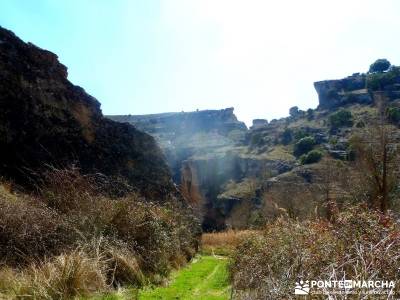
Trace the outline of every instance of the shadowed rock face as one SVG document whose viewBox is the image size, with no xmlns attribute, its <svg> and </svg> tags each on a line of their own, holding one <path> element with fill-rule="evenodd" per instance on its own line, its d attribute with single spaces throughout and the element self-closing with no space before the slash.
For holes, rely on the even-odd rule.
<svg viewBox="0 0 400 300">
<path fill-rule="evenodd" d="M 319 100 L 319 108 L 324 109 L 330 109 L 349 104 L 359 103 L 360 104 L 372 104 L 373 100 L 370 94 L 366 88 L 366 74 L 354 74 L 354 75 L 338 80 L 330 80 L 315 82 L 314 86 L 318 94 Z"/>
<path fill-rule="evenodd" d="M 107 116 L 112 120 L 120 122 L 127 122 L 153 136 L 163 149 L 172 173 L 175 182 L 179 182 L 181 178 L 181 172 L 182 162 L 194 156 L 197 157 L 214 153 L 218 149 L 227 148 L 231 148 L 243 142 L 247 128 L 243 122 L 238 121 L 233 112 L 233 107 L 219 110 L 208 110 L 189 112 L 166 113 L 146 115 L 125 115 Z"/>
<path fill-rule="evenodd" d="M 169 193 L 175 191 L 168 168 L 161 152 L 153 138 L 147 134 L 139 131 L 130 125 L 115 122 L 103 117 L 99 102 L 79 87 L 74 85 L 67 80 L 67 68 L 58 62 L 57 56 L 49 51 L 43 50 L 30 43 L 25 43 L 17 37 L 12 32 L 0 27 L 0 146 L 2 154 L 0 156 L 0 175 L 14 180 L 26 186 L 30 184 L 28 175 L 32 170 L 36 172 L 47 165 L 53 165 L 57 167 L 65 167 L 75 163 L 85 172 L 101 172 L 108 175 L 121 176 L 146 196 L 161 200 Z"/>
<path fill-rule="evenodd" d="M 137 116 L 128 115 L 124 116 L 108 116 L 114 120 L 131 123 L 139 128 L 154 136 L 164 150 L 176 184 L 180 186 L 181 194 L 191 205 L 202 222 L 203 229 L 207 231 L 221 230 L 229 226 L 227 222 L 236 206 L 240 205 L 245 202 L 252 206 L 256 205 L 260 200 L 247 199 L 247 194 L 240 191 L 249 189 L 251 185 L 257 187 L 248 178 L 262 178 L 266 172 L 279 174 L 293 168 L 292 163 L 282 162 L 280 158 L 275 160 L 253 152 L 249 147 L 248 135 L 250 132 L 242 122 L 238 121 L 231 108 L 219 110 L 210 110 L 181 113 L 167 113 Z M 262 130 L 269 123 L 265 120 L 261 120 L 262 125 L 256 128 Z M 233 187 L 239 193 L 229 193 L 229 187 Z M 244 200 L 241 194 L 246 194 Z"/>
</svg>

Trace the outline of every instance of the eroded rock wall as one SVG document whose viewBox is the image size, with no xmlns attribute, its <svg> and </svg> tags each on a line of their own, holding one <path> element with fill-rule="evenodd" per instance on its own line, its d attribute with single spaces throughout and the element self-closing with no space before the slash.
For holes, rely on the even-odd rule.
<svg viewBox="0 0 400 300">
<path fill-rule="evenodd" d="M 2 153 L 0 157 L 0 176 L 12 179 L 27 187 L 32 184 L 30 175 L 31 171 L 36 173 L 50 165 L 62 168 L 74 164 L 81 168 L 83 172 L 101 172 L 108 175 L 123 177 L 141 193 L 156 200 L 162 200 L 175 189 L 162 153 L 153 137 L 136 129 L 131 125 L 118 123 L 103 117 L 99 102 L 80 87 L 73 85 L 67 78 L 67 68 L 59 62 L 57 56 L 30 43 L 23 42 L 10 31 L 0 27 L 0 148 Z"/>
</svg>

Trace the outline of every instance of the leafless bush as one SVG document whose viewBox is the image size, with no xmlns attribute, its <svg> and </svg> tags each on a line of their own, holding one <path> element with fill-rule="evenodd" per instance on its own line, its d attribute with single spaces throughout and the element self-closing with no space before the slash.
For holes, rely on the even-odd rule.
<svg viewBox="0 0 400 300">
<path fill-rule="evenodd" d="M 26 264 L 32 260 L 41 258 L 45 256 L 59 254 L 70 247 L 71 242 L 75 239 L 74 234 L 69 225 L 65 222 L 53 211 L 41 203 L 38 199 L 25 197 L 21 196 L 17 197 L 9 194 L 1 189 L 0 196 L 0 257 L 3 264 L 14 265 Z"/>
<path fill-rule="evenodd" d="M 8 269 L 0 267 L 0 292 L 11 294 L 10 290 L 2 291 L 2 285 L 12 282 L 13 290 L 35 299 L 66 299 L 90 293 L 94 290 L 104 290 L 122 285 L 141 286 L 148 281 L 158 282 L 168 275 L 172 268 L 185 264 L 197 251 L 200 233 L 198 223 L 189 209 L 177 201 L 172 200 L 162 205 L 147 202 L 133 192 L 122 198 L 111 198 L 101 193 L 92 176 L 81 176 L 77 170 L 57 170 L 53 169 L 43 184 L 39 195 L 34 197 L 22 196 L 0 191 L 0 252 L 4 266 L 18 266 L 24 271 L 11 275 L 2 271 Z"/>
<path fill-rule="evenodd" d="M 266 299 L 266 295 L 270 295 L 270 299 L 289 299 L 294 297 L 293 293 L 296 280 L 300 278 L 312 280 L 328 280 L 336 278 L 345 278 L 351 280 L 398 280 L 400 244 L 400 234 L 399 227 L 392 217 L 383 215 L 378 212 L 369 210 L 361 206 L 357 206 L 339 214 L 334 224 L 321 220 L 299 222 L 294 220 L 286 219 L 280 219 L 276 222 L 267 226 L 263 233 L 250 236 L 237 248 L 231 268 L 233 285 L 237 299 Z M 337 295 L 335 299 L 346 299 L 346 295 Z"/>
</svg>

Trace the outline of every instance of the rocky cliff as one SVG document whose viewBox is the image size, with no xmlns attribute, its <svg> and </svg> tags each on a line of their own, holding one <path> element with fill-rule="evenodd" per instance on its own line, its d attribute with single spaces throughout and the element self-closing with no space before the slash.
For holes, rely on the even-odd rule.
<svg viewBox="0 0 400 300">
<path fill-rule="evenodd" d="M 103 117 L 100 107 L 100 103 L 81 88 L 72 84 L 67 78 L 67 68 L 58 61 L 57 56 L 30 43 L 23 42 L 10 31 L 0 27 L 0 147 L 2 151 L 0 158 L 0 176 L 12 179 L 25 186 L 31 185 L 30 172 L 37 172 L 49 165 L 57 167 L 67 167 L 74 164 L 81 168 L 83 172 L 101 172 L 108 175 L 126 178 L 137 190 L 149 197 L 160 200 L 174 190 L 169 171 L 162 154 L 153 137 L 136 129 L 132 125 L 118 123 Z"/>
<path fill-rule="evenodd" d="M 120 122 L 127 122 L 152 135 L 156 139 L 163 149 L 173 173 L 174 180 L 178 182 L 181 176 L 181 162 L 186 160 L 191 157 L 208 155 L 213 153 L 219 149 L 232 147 L 237 144 L 241 143 L 244 139 L 247 128 L 243 122 L 239 122 L 233 112 L 233 107 L 220 110 L 208 110 L 191 112 L 169 113 L 136 116 L 132 115 L 108 116 L 112 120 Z"/>
<path fill-rule="evenodd" d="M 364 74 L 356 73 L 343 79 L 335 80 L 328 80 L 316 82 L 315 81 L 314 86 L 318 94 L 319 100 L 319 109 L 332 109 L 347 105 L 356 104 L 368 105 L 373 104 L 373 93 L 377 91 L 382 91 L 389 100 L 394 100 L 400 98 L 400 72 L 398 67 L 392 67 L 392 69 L 386 72 L 378 73 Z"/>
<path fill-rule="evenodd" d="M 206 230 L 222 229 L 227 227 L 240 228 L 256 226 L 281 214 L 288 214 L 294 217 L 305 218 L 311 215 L 327 213 L 326 187 L 331 168 L 339 163 L 345 168 L 351 165 L 352 151 L 350 140 L 353 133 L 375 119 L 378 111 L 376 102 L 385 102 L 392 115 L 391 122 L 400 126 L 400 68 L 394 67 L 384 73 L 354 74 L 343 79 L 322 81 L 314 83 L 319 99 L 319 105 L 317 109 L 300 110 L 296 107 L 290 108 L 288 117 L 270 121 L 259 119 L 253 121 L 253 126 L 247 129 L 234 117 L 232 109 L 186 113 L 175 113 L 141 116 L 114 116 L 109 118 L 120 121 L 130 122 L 154 136 L 160 144 L 166 155 L 175 180 L 187 200 L 195 206 Z M 339 187 L 335 187 L 335 197 L 344 197 Z M 346 174 L 334 175 L 338 178 L 345 178 L 352 171 L 346 168 Z"/>
</svg>

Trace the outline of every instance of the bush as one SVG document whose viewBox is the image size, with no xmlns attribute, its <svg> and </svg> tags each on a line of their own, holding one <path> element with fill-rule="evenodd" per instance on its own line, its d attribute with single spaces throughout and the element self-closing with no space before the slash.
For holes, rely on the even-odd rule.
<svg viewBox="0 0 400 300">
<path fill-rule="evenodd" d="M 374 63 L 370 65 L 369 72 L 370 73 L 380 73 L 386 71 L 390 68 L 391 64 L 390 63 L 387 59 L 379 59 L 374 62 Z"/>
<path fill-rule="evenodd" d="M 309 121 L 313 119 L 314 119 L 314 110 L 310 108 L 309 109 L 308 108 L 306 112 L 307 114 L 307 120 L 309 120 Z"/>
<path fill-rule="evenodd" d="M 286 299 L 292 295 L 295 282 L 300 278 L 307 280 L 339 280 L 343 278 L 350 280 L 396 280 L 400 262 L 396 257 L 400 250 L 400 229 L 393 216 L 383 216 L 378 212 L 369 210 L 363 206 L 356 206 L 338 214 L 336 222 L 332 224 L 324 220 L 306 221 L 302 222 L 282 218 L 267 226 L 263 232 L 254 234 L 243 241 L 236 249 L 231 267 L 232 275 L 232 284 L 235 296 L 245 299 L 265 299 L 265 295 L 270 295 L 271 299 Z M 393 292 L 398 294 L 400 287 L 396 286 Z"/>
<path fill-rule="evenodd" d="M 101 292 L 108 290 L 105 274 L 104 266 L 102 262 L 88 256 L 83 252 L 76 251 L 69 254 L 64 254 L 54 258 L 39 265 L 34 264 L 27 270 L 21 276 L 16 284 L 17 288 L 14 292 L 18 298 L 33 299 L 73 299 L 79 296 L 88 296 L 92 293 Z"/>
<path fill-rule="evenodd" d="M 281 135 L 281 143 L 285 145 L 287 145 L 292 141 L 293 137 L 292 138 L 293 133 L 291 129 L 289 128 L 285 128 L 285 129 Z"/>
<path fill-rule="evenodd" d="M 312 150 L 306 154 L 303 154 L 300 158 L 301 165 L 302 164 L 311 164 L 320 161 L 323 155 L 321 151 L 317 150 Z"/>
<path fill-rule="evenodd" d="M 31 266 L 14 276 L 12 287 L 25 295 L 34 295 L 30 299 L 66 299 L 92 292 L 92 288 L 101 291 L 105 287 L 125 285 L 141 286 L 146 282 L 157 283 L 168 275 L 172 268 L 183 265 L 196 253 L 199 244 L 200 226 L 192 211 L 178 200 L 173 198 L 163 205 L 147 202 L 136 194 L 114 199 L 105 196 L 98 185 L 97 176 L 82 176 L 77 169 L 61 170 L 54 169 L 45 178 L 44 187 L 36 198 L 13 195 L 0 190 L 0 254 L 4 265 L 18 266 L 22 269 Z M 2 284 L 0 275 L 0 289 Z"/>
<path fill-rule="evenodd" d="M 303 138 L 306 137 L 310 136 L 309 132 L 308 134 L 304 129 L 298 129 L 300 130 L 295 130 L 293 134 L 294 140 L 298 141 Z"/>
<path fill-rule="evenodd" d="M 294 152 L 293 152 L 296 157 L 298 157 L 312 150 L 313 146 L 315 145 L 315 141 L 313 137 L 307 136 L 308 137 L 301 138 L 294 146 Z"/>
<path fill-rule="evenodd" d="M 17 266 L 27 264 L 33 259 L 39 259 L 48 256 L 57 255 L 69 248 L 76 238 L 76 235 L 68 223 L 63 220 L 58 214 L 41 203 L 36 199 L 32 199 L 28 197 L 10 195 L 1 185 L 0 187 L 0 256 L 3 263 L 12 266 Z"/>
<path fill-rule="evenodd" d="M 388 121 L 394 124 L 398 124 L 400 121 L 400 108 L 396 107 L 389 107 L 388 109 L 387 107 L 386 113 Z"/>
<path fill-rule="evenodd" d="M 368 74 L 367 79 L 367 88 L 373 91 L 383 90 L 386 85 L 388 85 L 396 83 L 398 78 L 400 75 L 400 67 L 394 66 L 392 66 L 387 72 L 381 73 L 374 73 Z"/>
<path fill-rule="evenodd" d="M 353 124 L 353 118 L 351 112 L 346 110 L 339 110 L 338 112 L 334 113 L 329 117 L 329 122 L 332 130 L 333 129 L 337 129 L 341 127 L 351 127 Z"/>
</svg>

